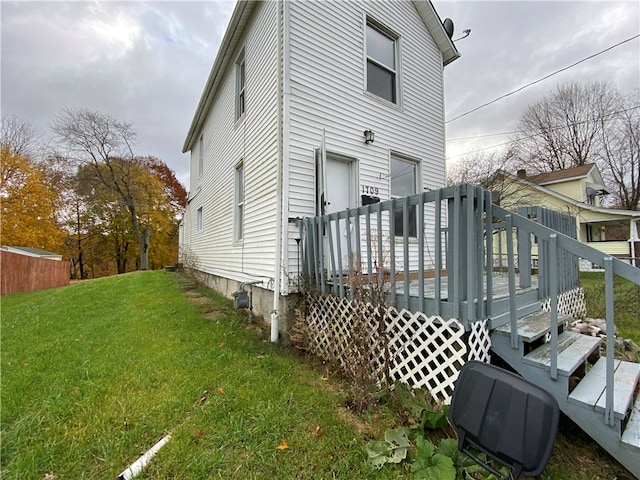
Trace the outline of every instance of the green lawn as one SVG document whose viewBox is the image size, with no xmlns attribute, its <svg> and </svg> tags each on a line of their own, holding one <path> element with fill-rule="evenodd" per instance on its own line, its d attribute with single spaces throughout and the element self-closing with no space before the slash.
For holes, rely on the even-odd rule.
<svg viewBox="0 0 640 480">
<path fill-rule="evenodd" d="M 640 345 L 640 287 L 622 277 L 614 276 L 614 320 L 620 337 L 632 339 L 636 344 Z M 604 272 L 581 272 L 580 281 L 584 291 L 587 305 L 587 316 L 593 318 L 606 318 L 606 309 L 604 285 Z"/>
<path fill-rule="evenodd" d="M 2 297 L 0 425 L 1 429 L 0 471 L 2 479 L 113 479 L 168 432 L 173 436 L 138 479 L 372 479 L 409 478 L 406 465 L 371 470 L 366 464 L 363 446 L 371 439 L 382 439 L 386 429 L 400 425 L 403 417 L 392 412 L 384 405 L 375 405 L 358 417 L 344 407 L 347 396 L 342 382 L 336 376 L 285 349 L 273 346 L 222 298 L 210 291 L 185 291 L 182 276 L 163 272 L 141 272 L 79 283 L 62 288 Z M 580 480 L 627 478 L 624 470 L 573 425 L 561 425 L 554 452 L 541 480 L 565 479 Z"/>
<path fill-rule="evenodd" d="M 58 289 L 2 297 L 2 371 L 1 414 L 2 436 L 1 461 L 2 479 L 40 479 L 51 473 L 57 480 L 114 478 L 169 431 L 173 436 L 140 478 L 171 478 L 190 479 L 221 478 L 388 478 L 392 470 L 370 471 L 362 448 L 369 435 L 380 436 L 388 424 L 375 431 L 341 408 L 345 399 L 305 363 L 261 340 L 259 332 L 247 328 L 245 315 L 238 315 L 225 300 L 209 292 L 210 297 L 189 301 L 178 282 L 179 276 L 161 272 L 143 272 L 85 282 Z M 278 449 L 284 440 L 288 449 Z"/>
</svg>

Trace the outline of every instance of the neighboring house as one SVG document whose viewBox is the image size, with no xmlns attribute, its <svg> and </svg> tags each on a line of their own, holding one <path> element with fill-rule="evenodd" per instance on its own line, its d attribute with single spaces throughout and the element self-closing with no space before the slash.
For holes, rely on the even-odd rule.
<svg viewBox="0 0 640 480">
<path fill-rule="evenodd" d="M 608 254 L 624 260 L 636 266 L 640 266 L 640 237 L 638 229 L 640 222 L 640 211 L 620 210 L 602 207 L 602 197 L 608 194 L 599 170 L 595 163 L 537 175 L 527 176 L 525 170 L 520 170 L 516 176 L 500 170 L 499 175 L 503 177 L 501 197 L 501 206 L 515 212 L 519 207 L 532 206 L 541 206 L 567 214 L 576 218 L 576 238 L 580 241 Z M 601 267 L 583 262 L 580 269 L 586 270 Z"/>
<path fill-rule="evenodd" d="M 444 154 L 445 147 L 443 67 L 460 56 L 430 1 L 369 2 L 365 1 L 336 2 L 240 1 L 236 6 L 182 148 L 191 154 L 190 195 L 180 231 L 181 260 L 207 274 L 207 283 L 229 297 L 244 282 L 261 282 L 253 288 L 255 313 L 271 319 L 273 341 L 278 336 L 278 315 L 287 309 L 284 300 L 298 274 L 300 260 L 298 219 L 443 187 L 446 181 Z M 409 226 L 415 237 L 415 224 Z"/>
</svg>

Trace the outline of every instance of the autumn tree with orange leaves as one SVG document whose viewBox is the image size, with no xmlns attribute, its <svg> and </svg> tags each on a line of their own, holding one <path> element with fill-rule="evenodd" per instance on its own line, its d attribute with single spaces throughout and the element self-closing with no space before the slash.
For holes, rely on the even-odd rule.
<svg viewBox="0 0 640 480">
<path fill-rule="evenodd" d="M 46 170 L 25 155 L 13 152 L 10 146 L 2 144 L 1 149 L 0 178 L 0 241 L 2 245 L 33 247 L 51 251 L 58 251 L 65 234 L 59 225 L 57 215 L 59 203 L 58 191 L 48 182 Z"/>
</svg>

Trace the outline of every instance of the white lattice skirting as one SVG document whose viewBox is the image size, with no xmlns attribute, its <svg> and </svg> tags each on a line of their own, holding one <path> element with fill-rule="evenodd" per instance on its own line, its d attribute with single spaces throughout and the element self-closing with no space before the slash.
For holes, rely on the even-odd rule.
<svg viewBox="0 0 640 480">
<path fill-rule="evenodd" d="M 576 319 L 584 318 L 586 315 L 586 303 L 584 291 L 582 287 L 577 287 L 577 288 L 560 293 L 558 297 L 558 313 L 571 316 Z M 547 312 L 551 310 L 550 299 L 541 302 L 541 310 Z"/>
<path fill-rule="evenodd" d="M 356 364 L 369 366 L 371 377 L 379 382 L 402 382 L 416 388 L 423 388 L 431 393 L 435 400 L 448 404 L 453 393 L 453 385 L 464 362 L 473 359 L 489 361 L 490 340 L 487 322 L 478 322 L 469 334 L 465 334 L 463 324 L 456 319 L 445 320 L 438 316 L 428 317 L 423 312 L 398 311 L 393 307 L 387 308 L 382 317 L 377 307 L 360 301 L 343 299 L 333 296 L 324 296 L 315 298 L 309 307 L 306 328 L 312 353 L 328 361 L 336 361 L 347 374 L 355 372 L 350 370 Z M 384 367 L 388 358 L 388 372 Z"/>
</svg>

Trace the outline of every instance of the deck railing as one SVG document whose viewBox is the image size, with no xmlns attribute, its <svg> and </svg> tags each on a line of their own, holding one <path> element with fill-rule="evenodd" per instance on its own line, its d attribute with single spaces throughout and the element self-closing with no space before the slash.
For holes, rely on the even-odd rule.
<svg viewBox="0 0 640 480">
<path fill-rule="evenodd" d="M 505 215 L 491 202 L 491 192 L 469 185 L 460 185 L 402 198 L 390 200 L 300 221 L 302 244 L 303 271 L 320 293 L 332 292 L 342 297 L 353 295 L 355 285 L 373 292 L 385 291 L 386 299 L 397 307 L 464 320 L 465 324 L 488 318 L 504 307 L 495 305 L 494 275 L 506 271 L 510 260 L 519 276 L 519 288 L 531 287 L 532 258 L 531 253 L 531 232 L 522 227 L 512 234 Z M 538 245 L 539 288 L 541 297 L 548 297 L 552 275 L 560 271 L 559 287 L 562 292 L 576 287 L 578 282 L 576 257 L 567 252 L 561 254 L 559 263 L 549 264 L 549 255 L 544 245 Z M 522 212 L 529 216 L 535 216 L 538 222 L 557 225 L 562 222 L 544 210 Z M 510 245 L 518 250 L 508 251 Z M 564 232 L 571 234 L 571 227 Z"/>
<path fill-rule="evenodd" d="M 333 293 L 341 297 L 353 298 L 357 292 L 367 292 L 371 300 L 378 294 L 396 307 L 462 321 L 467 330 L 473 322 L 489 319 L 494 327 L 499 315 L 512 325 L 512 346 L 517 346 L 518 294 L 532 285 L 531 241 L 537 242 L 537 300 L 549 299 L 552 325 L 557 325 L 559 294 L 579 285 L 577 266 L 579 257 L 604 267 L 607 331 L 613 331 L 613 276 L 618 275 L 640 285 L 640 269 L 588 246 L 571 237 L 571 226 L 558 226 L 559 218 L 540 210 L 514 213 L 493 204 L 490 192 L 471 185 L 458 185 L 299 221 L 303 273 L 320 294 Z M 607 385 L 613 385 L 614 357 L 614 336 L 607 335 Z M 558 331 L 551 328 L 551 377 L 557 377 Z M 607 388 L 606 417 L 608 424 L 613 422 L 613 388 Z M 507 276 L 506 295 L 497 295 L 496 275 Z M 505 259 L 504 244 L 506 244 L 506 266 L 501 262 Z"/>
</svg>

